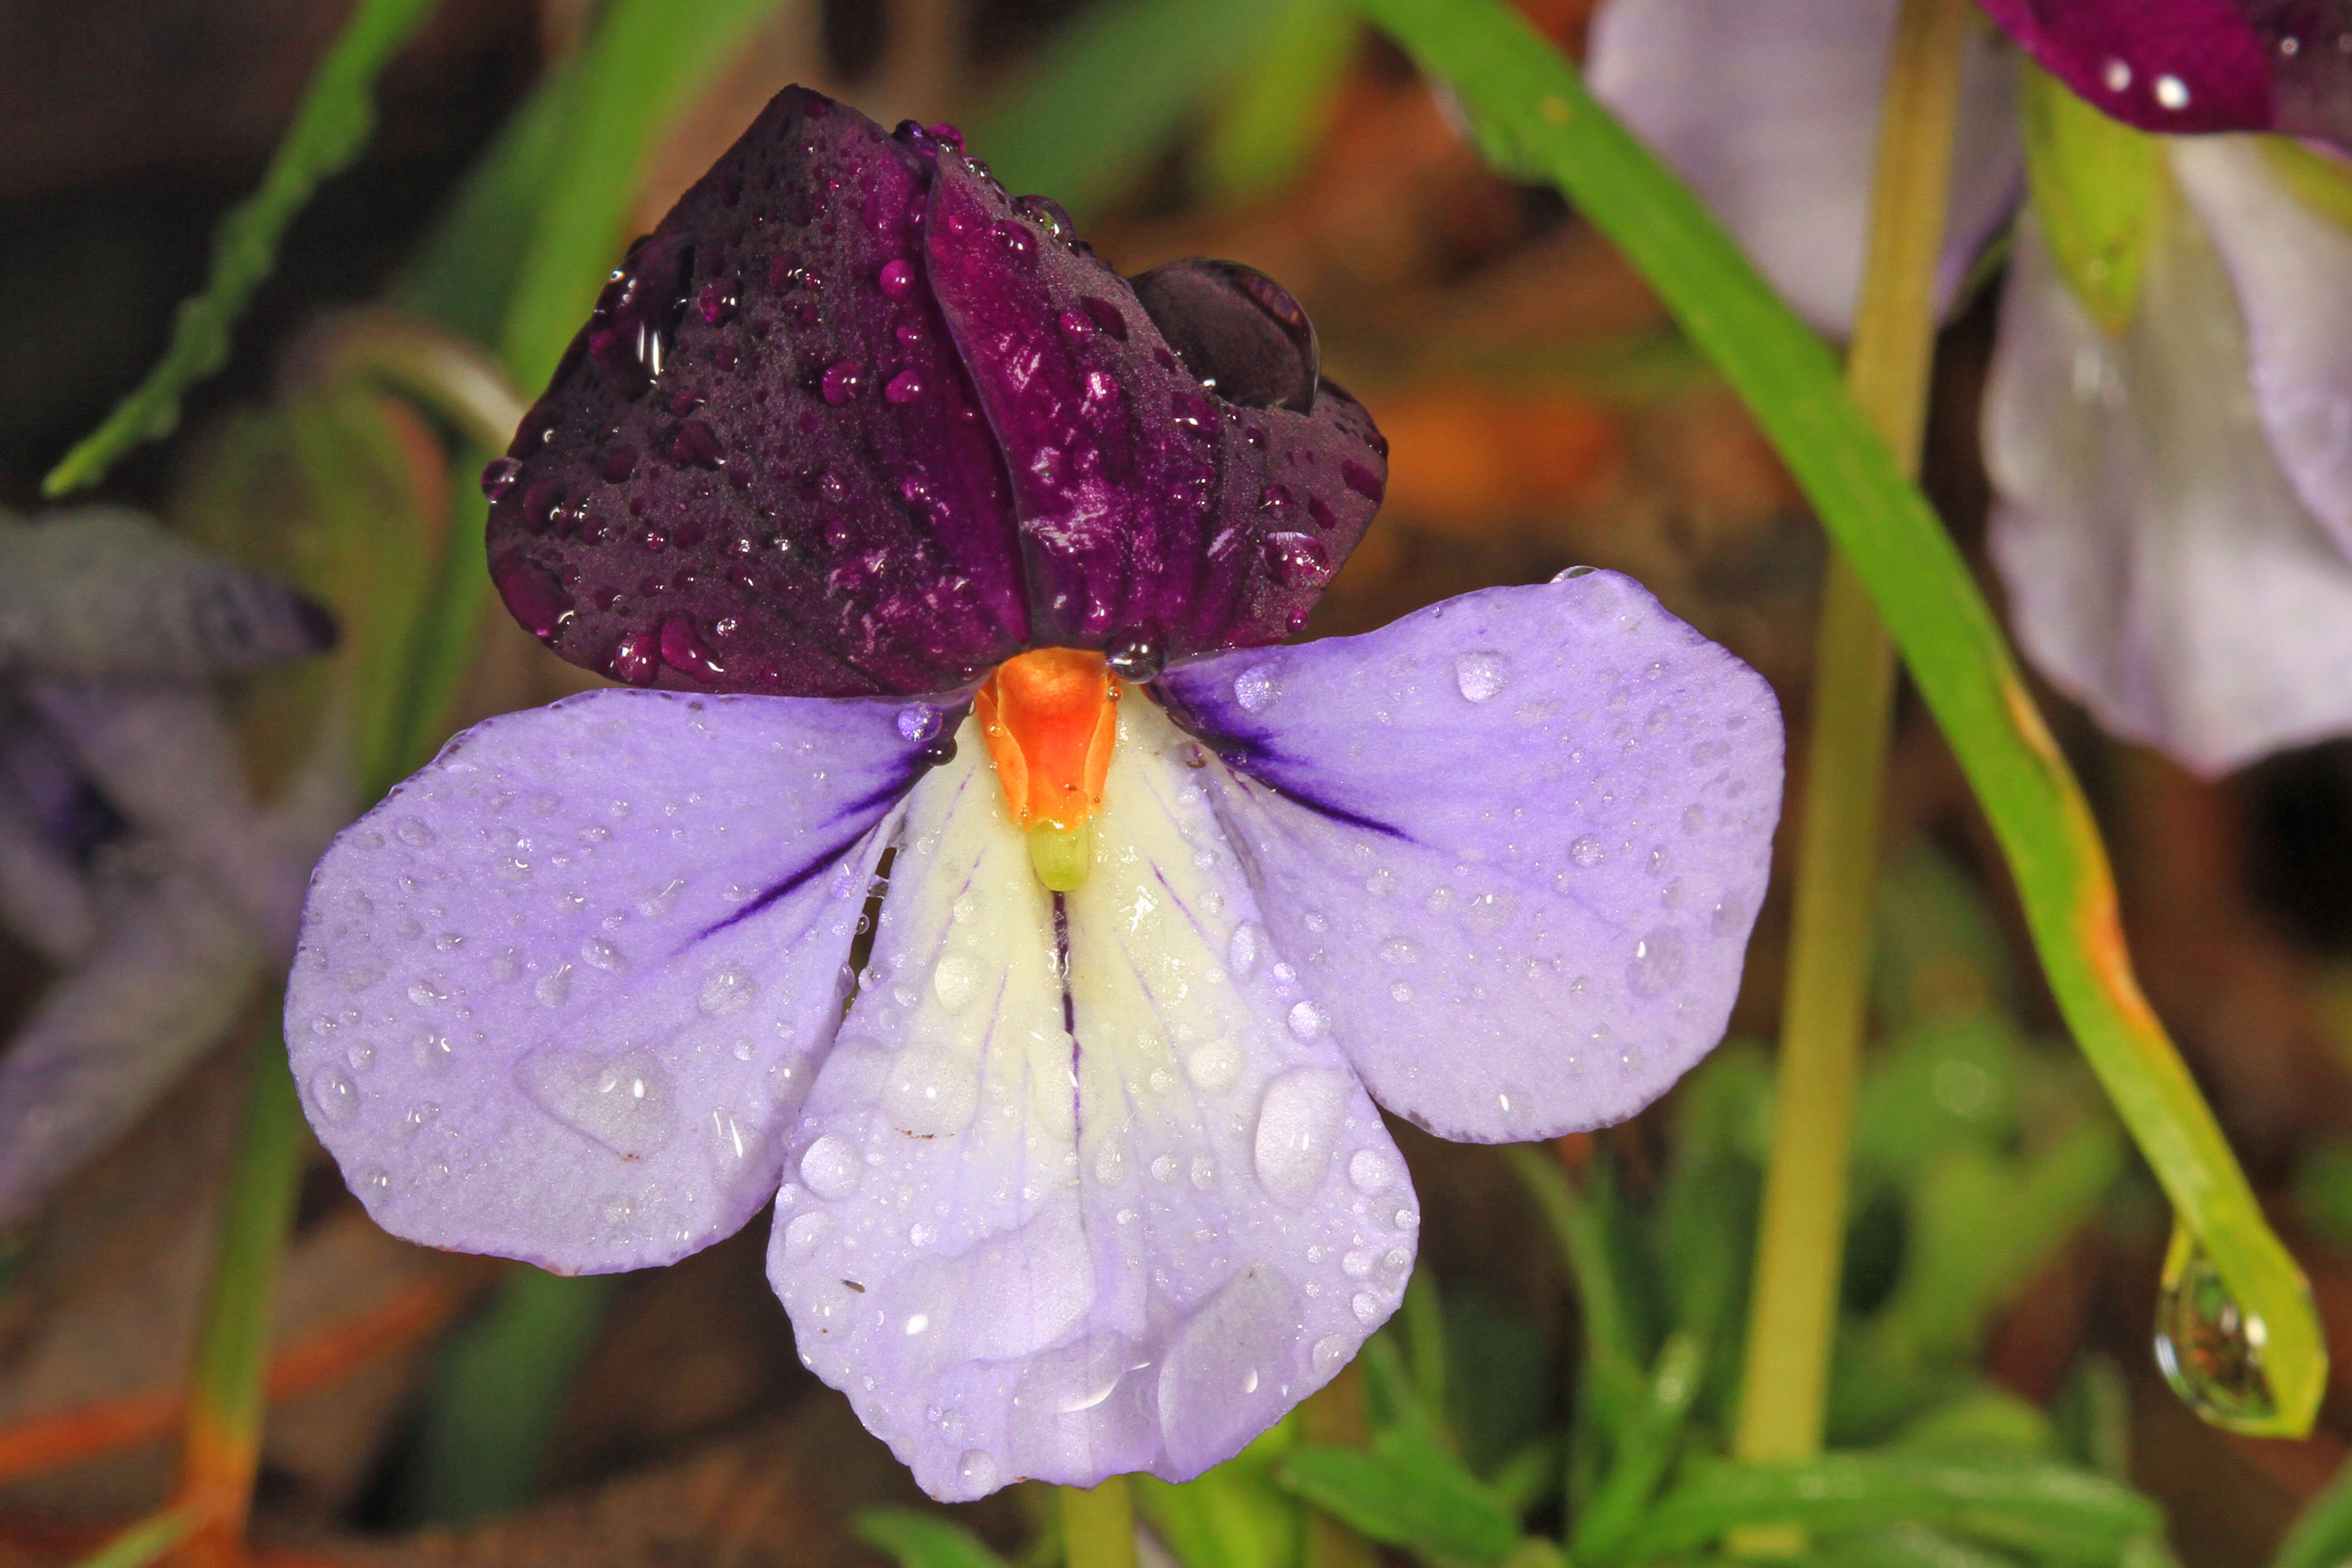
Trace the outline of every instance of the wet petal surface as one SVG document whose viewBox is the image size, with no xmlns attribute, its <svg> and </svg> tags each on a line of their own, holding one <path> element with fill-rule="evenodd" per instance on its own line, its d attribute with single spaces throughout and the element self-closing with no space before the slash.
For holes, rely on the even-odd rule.
<svg viewBox="0 0 2352 1568">
<path fill-rule="evenodd" d="M 1097 648 L 1140 641 L 1166 658 L 1277 641 L 1293 633 L 1369 524 L 1386 485 L 1386 447 L 1360 405 L 1327 381 L 1313 397 L 1313 411 L 1233 404 L 1202 385 L 1215 363 L 1183 364 L 1127 282 L 1080 246 L 1060 209 L 1029 197 L 1014 202 L 959 153 L 940 156 L 927 239 L 933 282 L 1007 460 L 1018 508 L 1036 640 Z M 1268 322 L 1297 310 L 1276 288 L 1266 298 L 1274 316 L 1193 271 L 1166 276 L 1151 293 L 1186 346 L 1223 343 L 1222 316 Z M 1262 369 L 1270 356 L 1233 352 L 1249 372 L 1224 377 L 1238 395 L 1280 399 L 1297 390 Z"/>
<path fill-rule="evenodd" d="M 936 712 L 896 704 L 602 691 L 470 730 L 335 842 L 317 871 L 288 995 L 288 1041 L 310 1121 L 379 1224 L 413 1240 L 523 1258 L 562 1272 L 606 1271 L 669 1261 L 734 1230 L 774 1192 L 782 1162 L 779 1133 L 803 1097 L 839 1016 L 845 967 L 887 816 L 918 773 Z"/>
<path fill-rule="evenodd" d="M 1537 587 L 1490 589 L 1447 601 L 1367 636 L 1202 660 L 1161 678 L 1170 710 L 1216 754 L 1199 773 L 1248 867 L 1272 941 L 1381 1104 L 1450 1139 L 1488 1142 L 1533 1139 L 1621 1121 L 1656 1097 L 1720 1037 L 1738 985 L 1746 940 L 1763 895 L 1782 780 L 1779 708 L 1760 676 L 1668 614 L 1638 584 L 1613 573 L 1588 572 Z"/>
<path fill-rule="evenodd" d="M 2049 678 L 2120 737 L 2157 746 L 2200 772 L 2217 774 L 2269 752 L 2352 730 L 2352 563 L 2308 510 L 2281 466 L 2248 385 L 2248 347 L 2227 274 L 2194 216 L 2180 209 L 2150 255 L 2139 313 L 2121 340 L 2108 340 L 2077 304 L 2029 219 L 2010 271 L 1984 416 L 1985 451 L 1997 495 L 1990 541 L 2021 647 Z"/>
<path fill-rule="evenodd" d="M 1771 281 L 1811 322 L 1833 333 L 1849 331 L 1860 286 L 1879 111 L 1896 8 L 1895 0 L 1611 0 L 1595 16 L 1587 68 L 1591 86 L 1696 188 Z M 1950 206 L 1938 279 L 1938 309 L 1948 310 L 1977 256 L 2007 220 L 2023 189 L 2014 52 L 1980 28 L 1965 64 Z"/>
<path fill-rule="evenodd" d="M 856 111 L 793 88 L 779 96 L 627 261 L 492 479 L 491 571 L 517 618 L 567 658 L 635 684 L 815 696 L 944 691 L 1020 647 L 1027 632 L 1006 476 L 929 286 L 922 239 L 928 163 Z"/>
<path fill-rule="evenodd" d="M 2147 130 L 2173 133 L 2270 130 L 2326 139 L 2352 151 L 2352 19 L 2342 5 L 2297 0 L 1983 0 L 1983 8 L 2041 64 L 2088 101 L 2118 119 Z"/>
<path fill-rule="evenodd" d="M 1184 1479 L 1229 1456 L 1341 1366 L 1398 1302 L 1413 1258 L 1417 1207 L 1401 1159 L 1297 977 L 1272 955 L 1249 886 L 1220 833 L 1189 742 L 1130 690 L 1084 886 L 1066 897 L 1067 990 L 1057 969 L 1054 904 L 1033 875 L 975 733 L 910 799 L 871 972 L 793 1139 L 769 1260 L 804 1356 L 940 1499 L 971 1499 L 1023 1476 L 1086 1486 L 1122 1469 Z"/>
</svg>

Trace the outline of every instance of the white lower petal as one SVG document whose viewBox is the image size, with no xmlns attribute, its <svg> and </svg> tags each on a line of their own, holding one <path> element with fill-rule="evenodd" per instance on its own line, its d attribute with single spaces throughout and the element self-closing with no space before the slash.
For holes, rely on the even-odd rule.
<svg viewBox="0 0 2352 1568">
<path fill-rule="evenodd" d="M 1087 883 L 1067 898 L 1069 1035 L 1049 896 L 1034 879 L 975 729 L 966 726 L 959 760 L 931 773 L 911 798 L 872 966 L 792 1142 L 795 1176 L 781 1195 L 770 1267 L 809 1363 L 852 1398 L 934 1496 L 969 1499 L 1021 1476 L 1078 1484 L 1134 1468 L 1181 1479 L 1229 1456 L 1337 1370 L 1397 1304 L 1412 1259 L 1416 1207 L 1395 1148 L 1294 974 L 1273 955 L 1241 869 L 1219 835 L 1181 737 L 1145 699 L 1129 693 Z"/>
</svg>

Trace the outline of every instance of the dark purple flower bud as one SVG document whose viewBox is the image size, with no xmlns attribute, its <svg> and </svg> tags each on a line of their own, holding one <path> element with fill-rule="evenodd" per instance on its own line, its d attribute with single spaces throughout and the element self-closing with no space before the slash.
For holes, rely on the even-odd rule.
<svg viewBox="0 0 2352 1568">
<path fill-rule="evenodd" d="M 566 658 L 635 684 L 816 696 L 944 692 L 1030 645 L 1149 649 L 1157 662 L 1279 641 L 1297 627 L 1370 521 L 1385 481 L 1385 447 L 1361 406 L 1320 376 L 1314 331 L 1295 300 L 1263 275 L 1228 262 L 1174 262 L 1129 283 L 1093 257 L 1061 208 L 1044 197 L 1008 198 L 946 125 L 884 132 L 865 117 L 798 88 L 787 89 L 621 267 L 509 453 L 486 474 L 493 579 L 517 617 Z"/>
<path fill-rule="evenodd" d="M 2352 152 L 2352 6 L 2341 0 L 1980 0 L 1986 11 L 2041 64 L 2088 101 L 2126 123 L 2166 133 L 2263 131 L 2324 139 Z"/>
</svg>

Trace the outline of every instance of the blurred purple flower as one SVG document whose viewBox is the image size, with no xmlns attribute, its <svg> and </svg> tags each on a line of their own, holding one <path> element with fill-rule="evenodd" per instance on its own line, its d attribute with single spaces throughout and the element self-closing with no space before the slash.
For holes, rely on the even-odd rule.
<svg viewBox="0 0 2352 1568">
<path fill-rule="evenodd" d="M 2116 733 L 2215 773 L 2281 748 L 2352 731 L 2352 237 L 2341 217 L 2302 200 L 2273 148 L 2252 137 L 2166 138 L 2164 193 L 2131 318 L 2111 331 L 2077 297 L 2032 216 L 2018 219 L 1984 420 L 1986 458 L 1996 493 L 1991 538 L 2021 647 L 2043 672 Z M 1766 5 L 1612 0 L 1594 21 L 1592 82 L 1699 189 L 1764 270 L 1818 326 L 1846 331 L 1857 287 L 1879 92 L 1895 7 L 1891 0 L 1773 0 Z M 2122 60 L 2146 102 L 2094 91 L 2091 100 L 2137 122 L 2189 130 L 2270 124 L 2328 134 L 2352 96 L 2291 84 L 2336 81 L 2347 68 L 2331 32 L 2314 32 L 2284 7 L 2211 4 L 2032 5 L 2002 2 L 1986 7 L 2075 88 L 2082 59 Z M 2021 204 L 2014 56 L 1989 38 L 1967 63 L 1944 296 Z M 2193 114 L 2168 108 L 2169 72 L 2187 72 L 2203 38 L 2212 71 L 2237 70 L 2221 24 L 2263 34 L 2278 89 L 2223 89 L 2224 76 L 2184 74 Z M 2289 155 L 2332 181 L 2332 154 L 2302 148 Z"/>
<path fill-rule="evenodd" d="M 26 1218 L 58 1179 L 127 1128 L 201 1049 L 218 1039 L 266 968 L 290 951 L 308 864 L 333 824 L 303 799 L 264 813 L 250 800 L 239 756 L 207 689 L 211 679 L 320 652 L 333 643 L 333 624 L 310 600 L 189 549 L 141 516 L 93 507 L 30 524 L 0 520 L 0 921 L 61 973 L 0 1058 L 0 1227 Z"/>
<path fill-rule="evenodd" d="M 1127 281 L 1096 260 L 1048 202 L 1006 200 L 944 129 L 887 136 L 849 110 L 791 90 L 641 247 L 491 482 L 493 562 L 512 605 L 566 655 L 681 690 L 598 692 L 478 726 L 341 838 L 317 869 L 289 997 L 289 1041 L 314 1124 L 379 1222 L 411 1238 L 590 1272 L 670 1262 L 734 1231 L 772 1199 L 770 1270 L 806 1359 L 941 1499 L 975 1498 L 1023 1476 L 1085 1485 L 1126 1469 L 1183 1479 L 1227 1457 L 1336 1372 L 1398 1304 L 1415 1250 L 1418 1204 L 1373 1100 L 1454 1139 L 1527 1140 L 1622 1119 L 1653 1099 L 1720 1037 L 1763 886 L 1781 777 L 1778 709 L 1758 676 L 1608 572 L 1464 595 L 1368 636 L 1276 649 L 1372 515 L 1382 451 L 1362 408 L 1317 374 L 1311 329 L 1289 296 L 1246 270 L 1193 262 Z"/>
</svg>

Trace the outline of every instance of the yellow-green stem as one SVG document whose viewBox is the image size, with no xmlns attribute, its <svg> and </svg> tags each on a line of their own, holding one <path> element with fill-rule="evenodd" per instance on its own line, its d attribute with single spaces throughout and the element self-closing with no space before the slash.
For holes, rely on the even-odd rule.
<svg viewBox="0 0 2352 1568">
<path fill-rule="evenodd" d="M 1130 1487 L 1127 1476 L 1111 1477 L 1092 1489 L 1059 1487 L 1066 1568 L 1136 1568 L 1135 1528 Z"/>
<path fill-rule="evenodd" d="M 1836 1310 L 1853 1103 L 1864 1023 L 1885 763 L 1895 665 L 1891 643 L 1860 580 L 1841 553 L 1828 571 L 1815 647 L 1813 703 L 1775 1110 L 1735 1453 L 1748 1461 L 1807 1458 L 1820 1447 Z M 1848 366 L 1848 383 L 1906 470 L 1916 470 L 1933 349 L 1936 270 L 1944 223 L 1962 49 L 1971 23 L 1967 0 L 1905 0 L 1897 25 L 1882 113 L 1866 266 Z M 1793 1539 L 1743 1541 L 1749 1552 L 1798 1549 Z"/>
<path fill-rule="evenodd" d="M 242 1539 L 259 1455 L 266 1401 L 264 1381 L 276 1281 L 298 1194 L 303 1122 L 284 1047 L 274 1028 L 258 1041 L 237 1141 L 222 1202 L 215 1261 L 195 1354 L 176 1506 L 195 1521 L 194 1535 L 180 1549 L 180 1560 L 194 1568 L 243 1563 Z"/>
</svg>

